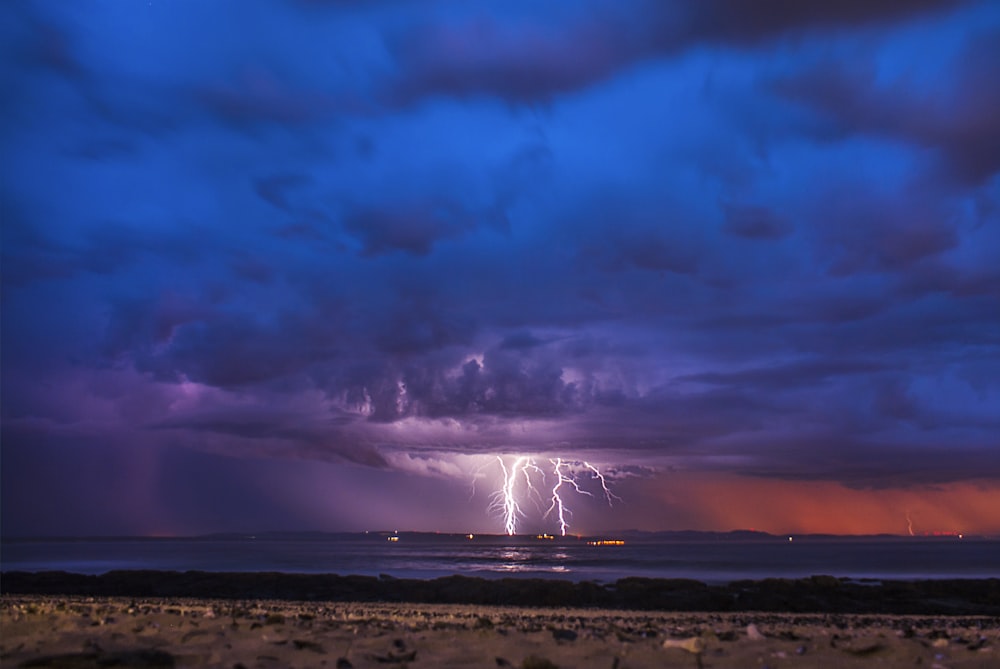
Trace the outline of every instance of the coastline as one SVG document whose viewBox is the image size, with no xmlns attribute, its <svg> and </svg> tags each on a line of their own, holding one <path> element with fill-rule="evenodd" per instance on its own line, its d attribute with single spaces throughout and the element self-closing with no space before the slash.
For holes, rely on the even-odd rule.
<svg viewBox="0 0 1000 669">
<path fill-rule="evenodd" d="M 7 571 L 0 574 L 0 592 L 4 595 L 34 595 L 119 597 L 200 598 L 224 600 L 278 600 L 312 602 L 368 602 L 538 607 L 565 607 L 616 610 L 728 612 L 839 613 L 913 615 L 967 615 L 1000 616 L 1000 578 L 976 579 L 859 581 L 822 575 L 801 579 L 768 579 L 709 585 L 695 580 L 629 577 L 610 583 L 531 578 L 490 579 L 455 575 L 427 580 L 349 575 L 270 572 L 233 572 L 122 570 L 92 576 L 58 571 L 32 572 Z"/>
<path fill-rule="evenodd" d="M 10 594 L 0 596 L 0 662 L 7 667 L 88 667 L 111 666 L 152 667 L 326 667 L 348 669 L 375 667 L 488 667 L 530 669 L 638 669 L 669 666 L 688 667 L 909 667 L 984 669 L 996 665 L 1000 651 L 1000 619 L 994 616 L 920 616 L 833 614 L 660 612 L 554 607 L 523 607 L 438 604 L 311 602 L 258 599 L 153 598 Z"/>
</svg>

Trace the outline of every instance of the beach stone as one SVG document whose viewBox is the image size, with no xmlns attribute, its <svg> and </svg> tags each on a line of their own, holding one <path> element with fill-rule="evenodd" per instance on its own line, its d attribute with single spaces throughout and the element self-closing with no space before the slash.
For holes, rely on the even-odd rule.
<svg viewBox="0 0 1000 669">
<path fill-rule="evenodd" d="M 521 667 L 521 669 L 559 669 L 559 667 L 548 659 L 532 655 L 523 660 Z"/>
<path fill-rule="evenodd" d="M 684 639 L 666 639 L 661 646 L 666 649 L 674 648 L 684 650 L 690 653 L 699 654 L 705 649 L 705 641 L 700 637 L 695 636 Z"/>
<path fill-rule="evenodd" d="M 376 655 L 372 657 L 376 662 L 384 664 L 403 664 L 414 661 L 416 658 L 417 652 L 414 650 L 409 652 L 393 653 L 391 652 L 384 655 Z"/>
<path fill-rule="evenodd" d="M 864 657 L 871 656 L 886 650 L 886 645 L 879 640 L 867 639 L 854 640 L 842 649 L 845 652 L 858 657 Z"/>
<path fill-rule="evenodd" d="M 299 650 L 307 650 L 321 654 L 325 654 L 326 652 L 322 645 L 318 643 L 306 640 L 295 639 L 291 640 L 295 648 Z"/>
</svg>

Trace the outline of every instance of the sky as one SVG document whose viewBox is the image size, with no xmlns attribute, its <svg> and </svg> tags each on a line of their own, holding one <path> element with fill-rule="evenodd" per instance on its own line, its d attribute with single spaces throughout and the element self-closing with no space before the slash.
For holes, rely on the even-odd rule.
<svg viewBox="0 0 1000 669">
<path fill-rule="evenodd" d="M 3 535 L 178 535 L 222 531 L 380 529 L 503 532 L 503 517 L 491 497 L 522 456 L 536 464 L 534 497 L 518 475 L 519 532 L 554 531 L 558 526 L 550 507 L 558 462 L 583 492 L 565 487 L 569 532 L 584 534 L 632 528 L 854 533 L 1000 532 L 1000 89 L 1000 4 L 989 0 L 849 0 L 811 3 L 782 0 L 581 0 L 567 3 L 373 0 L 11 0 L 0 7 L 2 282 L 0 500 Z M 585 462 L 600 469 L 617 497 L 609 505 Z"/>
</svg>

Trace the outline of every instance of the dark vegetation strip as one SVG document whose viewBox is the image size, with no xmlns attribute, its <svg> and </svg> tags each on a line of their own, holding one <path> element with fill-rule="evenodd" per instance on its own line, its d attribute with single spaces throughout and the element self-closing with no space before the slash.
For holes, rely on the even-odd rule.
<svg viewBox="0 0 1000 669">
<path fill-rule="evenodd" d="M 714 585 L 683 579 L 625 578 L 609 584 L 543 579 L 486 579 L 457 575 L 427 580 L 378 577 L 278 573 L 230 573 L 191 571 L 127 570 L 89 576 L 59 571 L 39 572 L 5 572 L 0 575 L 0 593 L 17 594 L 233 599 L 271 599 L 312 601 L 439 603 L 549 607 L 571 607 L 671 611 L 748 611 L 818 613 L 865 613 L 1000 616 L 1000 579 L 968 579 L 860 582 L 827 576 L 798 579 L 770 579 Z"/>
</svg>

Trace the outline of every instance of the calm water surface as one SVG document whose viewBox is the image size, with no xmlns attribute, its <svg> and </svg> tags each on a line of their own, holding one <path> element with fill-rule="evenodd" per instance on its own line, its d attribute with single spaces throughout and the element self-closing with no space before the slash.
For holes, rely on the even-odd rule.
<svg viewBox="0 0 1000 669">
<path fill-rule="evenodd" d="M 325 535 L 307 538 L 241 537 L 177 539 L 100 539 L 4 540 L 0 545 L 0 567 L 4 570 L 58 570 L 94 574 L 119 569 L 201 570 L 208 571 L 268 571 L 373 575 L 386 574 L 402 578 L 428 578 L 456 574 L 486 577 L 548 577 L 609 582 L 627 576 L 691 578 L 715 584 L 746 578 L 799 577 L 821 574 L 855 578 L 896 579 L 1000 577 L 1000 540 L 944 538 L 798 538 L 790 543 L 787 538 L 678 540 L 662 539 L 627 540 L 624 545 L 594 546 L 574 538 L 548 540 L 531 537 L 464 536 L 402 534 L 393 542 L 383 533 L 353 535 Z"/>
</svg>

